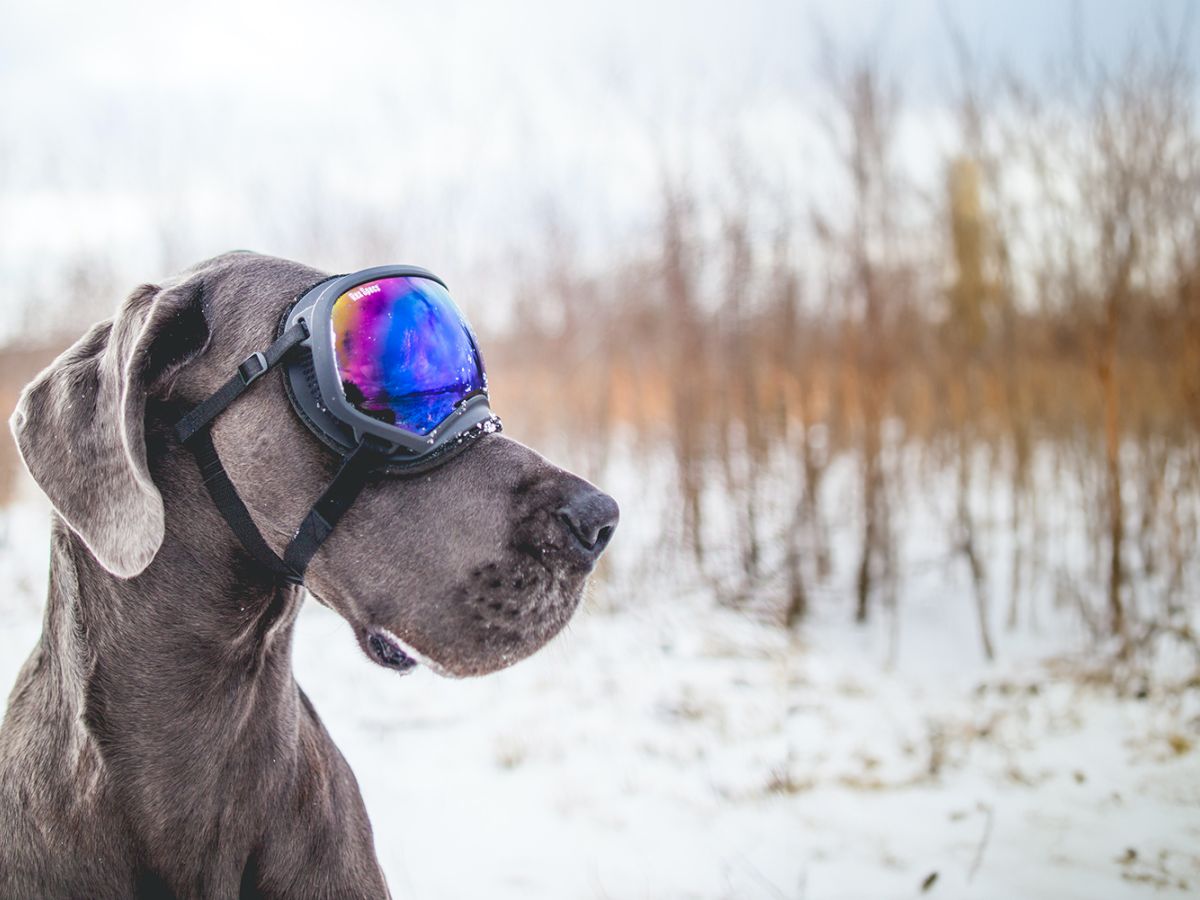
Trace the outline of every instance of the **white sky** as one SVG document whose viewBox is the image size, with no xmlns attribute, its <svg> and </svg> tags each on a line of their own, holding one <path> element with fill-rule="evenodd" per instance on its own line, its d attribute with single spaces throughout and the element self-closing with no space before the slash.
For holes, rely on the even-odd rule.
<svg viewBox="0 0 1200 900">
<path fill-rule="evenodd" d="M 502 264 L 553 213 L 575 225 L 585 248 L 635 235 L 654 207 L 660 160 L 699 177 L 718 174 L 733 142 L 754 165 L 790 186 L 820 179 L 806 112 L 816 80 L 817 21 L 848 46 L 879 45 L 890 68 L 904 77 L 914 108 L 935 122 L 949 68 L 943 20 L 948 9 L 985 58 L 1004 56 L 1029 69 L 1068 51 L 1072 4 L 1047 0 L 790 3 L 635 2 L 343 2 L 73 3 L 0 1 L 0 276 L 21 295 L 6 303 L 40 302 L 61 289 L 55 265 L 67 260 L 108 268 L 122 287 L 232 247 L 260 249 L 343 270 L 388 259 L 424 263 L 454 280 Z M 1187 0 L 1080 3 L 1090 52 L 1118 55 L 1131 34 L 1145 33 L 1157 10 L 1176 23 Z M 360 237 L 369 226 L 378 239 L 365 248 Z"/>
</svg>

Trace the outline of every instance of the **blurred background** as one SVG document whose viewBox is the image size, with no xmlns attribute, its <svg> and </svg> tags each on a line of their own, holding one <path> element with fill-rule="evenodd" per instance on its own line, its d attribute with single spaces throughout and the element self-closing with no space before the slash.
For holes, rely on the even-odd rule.
<svg viewBox="0 0 1200 900">
<path fill-rule="evenodd" d="M 298 632 L 297 674 L 360 777 L 394 893 L 414 897 L 1068 897 L 1181 896 L 1200 889 L 1200 548 L 1200 153 L 1197 8 L 1186 0 L 1067 2 L 562 2 L 89 4 L 5 2 L 0 30 L 0 396 L 6 417 L 26 380 L 132 289 L 227 249 L 250 248 L 342 272 L 384 262 L 413 262 L 438 271 L 478 328 L 507 432 L 598 483 L 622 502 L 622 528 L 572 629 L 539 657 L 481 683 L 444 683 L 425 673 L 400 683 L 361 660 L 345 627 L 323 609 L 305 610 Z M 0 441 L 0 674 L 9 685 L 41 626 L 49 516 L 5 435 Z"/>
</svg>

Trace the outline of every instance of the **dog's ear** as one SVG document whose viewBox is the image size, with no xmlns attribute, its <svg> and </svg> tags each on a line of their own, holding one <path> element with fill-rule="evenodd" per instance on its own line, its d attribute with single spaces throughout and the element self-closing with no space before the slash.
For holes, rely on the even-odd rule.
<svg viewBox="0 0 1200 900">
<path fill-rule="evenodd" d="M 124 301 L 114 319 L 96 325 L 25 388 L 10 422 L 19 450 L 28 469 L 56 510 L 107 570 L 125 579 L 140 573 L 152 562 L 164 536 L 164 503 L 149 473 L 145 435 L 146 396 L 161 386 L 207 346 L 209 334 L 202 307 L 202 280 L 195 276 L 173 287 L 141 286 Z"/>
</svg>

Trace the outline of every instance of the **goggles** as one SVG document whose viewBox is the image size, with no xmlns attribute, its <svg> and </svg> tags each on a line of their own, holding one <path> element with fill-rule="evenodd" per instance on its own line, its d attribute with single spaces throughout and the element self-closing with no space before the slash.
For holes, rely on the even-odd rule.
<svg viewBox="0 0 1200 900">
<path fill-rule="evenodd" d="M 486 372 L 474 333 L 439 278 L 426 270 L 409 266 L 382 266 L 325 279 L 306 290 L 285 314 L 275 342 L 244 360 L 233 377 L 176 423 L 176 437 L 197 458 L 208 492 L 249 554 L 284 581 L 301 585 L 308 562 L 375 471 L 401 475 L 425 472 L 464 450 L 478 436 L 500 430 L 500 420 L 490 411 Z M 314 435 L 343 458 L 337 475 L 306 516 L 281 559 L 266 543 L 222 466 L 210 434 L 214 419 L 273 367 L 282 365 L 292 408 Z"/>
</svg>

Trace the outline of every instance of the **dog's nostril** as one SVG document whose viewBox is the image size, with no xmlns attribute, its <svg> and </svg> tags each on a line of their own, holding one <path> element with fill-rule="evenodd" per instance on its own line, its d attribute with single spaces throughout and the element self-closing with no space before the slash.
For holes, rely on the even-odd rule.
<svg viewBox="0 0 1200 900">
<path fill-rule="evenodd" d="M 606 546 L 615 530 L 615 526 L 611 525 L 606 525 L 599 529 L 597 536 L 597 544 L 601 547 Z"/>
<path fill-rule="evenodd" d="M 611 497 L 589 486 L 572 497 L 558 511 L 559 516 L 580 544 L 597 557 L 610 541 L 619 519 L 619 508 Z"/>
</svg>

